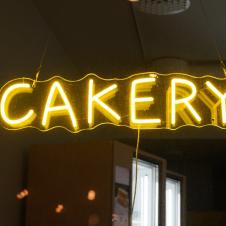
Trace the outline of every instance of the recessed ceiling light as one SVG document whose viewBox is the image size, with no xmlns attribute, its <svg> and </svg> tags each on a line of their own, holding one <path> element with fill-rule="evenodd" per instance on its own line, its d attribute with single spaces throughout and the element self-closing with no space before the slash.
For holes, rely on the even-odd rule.
<svg viewBox="0 0 226 226">
<path fill-rule="evenodd" d="M 133 2 L 136 8 L 145 13 L 157 15 L 169 15 L 181 13 L 185 11 L 190 7 L 191 3 L 191 1 L 189 0 L 129 0 Z"/>
</svg>

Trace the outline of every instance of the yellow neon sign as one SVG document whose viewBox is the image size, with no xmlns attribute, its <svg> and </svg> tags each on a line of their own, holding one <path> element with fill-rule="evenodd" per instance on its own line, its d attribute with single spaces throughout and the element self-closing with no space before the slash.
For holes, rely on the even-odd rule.
<svg viewBox="0 0 226 226">
<path fill-rule="evenodd" d="M 170 106 L 171 112 L 171 123 L 174 127 L 176 124 L 176 111 L 183 110 L 183 106 L 186 106 L 194 118 L 198 123 L 200 123 L 202 119 L 201 118 L 195 109 L 191 104 L 191 100 L 192 101 L 195 99 L 197 92 L 196 86 L 190 81 L 186 79 L 175 78 L 171 80 L 171 108 Z M 180 86 L 186 88 L 188 87 L 191 91 L 191 94 L 187 96 L 177 99 L 177 87 Z"/>
<path fill-rule="evenodd" d="M 42 121 L 42 125 L 47 129 L 49 126 L 50 120 L 52 116 L 56 116 L 69 115 L 74 129 L 77 129 L 78 127 L 77 121 L 70 103 L 60 83 L 61 82 L 55 81 L 52 85 L 47 99 L 45 107 Z M 56 102 L 57 95 L 61 95 L 60 96 L 64 103 L 64 105 L 54 106 L 55 100 Z"/>
<path fill-rule="evenodd" d="M 196 77 L 184 74 L 174 73 L 165 75 L 161 74 L 148 72 L 133 75 L 126 78 L 116 79 L 118 78 L 105 79 L 93 74 L 88 75 L 79 80 L 74 81 L 70 81 L 58 76 L 56 76 L 45 81 L 37 81 L 35 86 L 32 87 L 34 80 L 27 78 L 20 78 L 10 81 L 0 88 L 0 124 L 7 129 L 20 129 L 28 127 L 38 128 L 41 131 L 47 131 L 54 128 L 62 127 L 73 133 L 77 133 L 84 130 L 91 130 L 103 124 L 109 124 L 119 126 L 124 126 L 135 129 L 169 129 L 174 130 L 188 125 L 197 127 L 210 126 L 216 126 L 222 128 L 226 128 L 226 93 L 221 91 L 226 89 L 226 79 L 221 79 L 210 76 Z"/>
<path fill-rule="evenodd" d="M 224 126 L 226 123 L 226 101 L 225 103 L 226 99 L 226 93 L 222 94 L 210 81 L 207 81 L 206 84 L 210 91 L 216 98 L 220 100 L 221 105 L 222 123 Z"/>
<path fill-rule="evenodd" d="M 1 116 L 4 122 L 13 128 L 18 128 L 23 127 L 28 125 L 35 119 L 36 115 L 33 109 L 31 109 L 23 116 L 19 118 L 15 119 L 11 119 L 9 116 L 9 106 L 13 98 L 14 97 L 18 94 L 25 93 L 32 93 L 33 89 L 32 90 L 31 84 L 27 83 L 17 83 L 7 88 L 2 95 L 1 100 L 0 108 L 1 112 Z"/>
<path fill-rule="evenodd" d="M 105 115 L 105 117 L 109 118 L 112 121 L 117 124 L 120 122 L 121 118 L 119 114 L 118 114 L 111 108 L 102 101 L 106 101 L 111 98 L 114 97 L 117 91 L 117 84 L 114 84 L 105 89 L 98 93 L 94 95 L 94 83 L 93 79 L 90 79 L 89 82 L 88 104 L 88 123 L 90 127 L 92 127 L 94 123 L 94 107 L 95 107 Z"/>
<path fill-rule="evenodd" d="M 137 97 L 137 93 L 140 92 L 144 91 L 148 89 L 151 90 L 153 84 L 155 84 L 156 80 L 155 78 L 140 78 L 142 79 L 137 79 L 133 81 L 132 80 L 131 91 L 130 112 L 131 116 L 130 123 L 132 127 L 143 128 L 148 128 L 157 127 L 155 126 L 161 124 L 161 119 L 155 118 L 157 119 L 145 118 L 141 119 L 137 118 L 136 110 L 147 110 L 154 101 L 154 98 L 149 96 L 150 97 Z"/>
</svg>

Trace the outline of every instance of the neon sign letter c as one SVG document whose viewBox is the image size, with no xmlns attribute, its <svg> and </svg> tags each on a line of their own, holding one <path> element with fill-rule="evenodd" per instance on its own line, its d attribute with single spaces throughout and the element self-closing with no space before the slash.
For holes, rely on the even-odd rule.
<svg viewBox="0 0 226 226">
<path fill-rule="evenodd" d="M 14 96 L 15 96 L 20 93 L 32 93 L 33 90 L 30 84 L 28 83 L 17 83 L 8 87 L 4 92 L 2 96 L 0 106 L 0 110 L 1 116 L 4 122 L 10 126 L 14 128 L 17 128 L 27 126 L 35 119 L 36 115 L 34 111 L 35 110 L 30 109 L 25 115 L 20 118 L 15 119 L 11 119 L 9 116 L 9 107 L 10 103 Z"/>
</svg>

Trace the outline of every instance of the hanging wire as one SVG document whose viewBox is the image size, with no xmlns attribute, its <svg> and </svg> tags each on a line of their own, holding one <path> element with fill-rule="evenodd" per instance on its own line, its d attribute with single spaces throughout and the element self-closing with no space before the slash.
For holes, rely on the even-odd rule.
<svg viewBox="0 0 226 226">
<path fill-rule="evenodd" d="M 131 12 L 132 19 L 134 24 L 135 30 L 137 36 L 138 42 L 140 49 L 142 59 L 141 59 L 143 62 L 143 66 L 144 70 L 147 70 L 147 66 L 145 58 L 145 53 L 143 45 L 142 38 L 139 28 L 135 13 L 134 8 L 132 3 L 140 0 L 134 0 L 136 1 L 132 0 L 134 1 L 130 1 L 129 5 Z"/>
<path fill-rule="evenodd" d="M 133 197 L 132 204 L 131 214 L 133 215 L 133 212 L 135 203 L 137 188 L 138 171 L 138 162 L 139 152 L 140 136 L 140 128 L 138 128 L 137 133 L 137 141 L 135 154 L 136 162 L 135 177 L 134 193 Z"/>
<path fill-rule="evenodd" d="M 35 78 L 32 85 L 33 89 L 36 85 L 37 80 L 38 82 L 39 75 L 43 65 L 44 59 L 45 59 L 49 44 L 50 36 L 50 32 L 48 32 L 47 40 L 46 41 L 44 47 L 43 53 L 42 53 L 39 65 L 37 69 L 37 71 L 35 75 Z"/>
<path fill-rule="evenodd" d="M 219 49 L 217 41 L 213 31 L 213 29 L 210 23 L 209 18 L 205 9 L 205 7 L 202 0 L 200 0 L 200 3 L 203 15 L 204 15 L 207 28 L 208 32 L 213 43 L 213 45 L 217 54 L 220 65 L 221 66 L 225 76 L 226 78 L 226 65 L 225 65 L 223 57 L 221 51 Z"/>
</svg>

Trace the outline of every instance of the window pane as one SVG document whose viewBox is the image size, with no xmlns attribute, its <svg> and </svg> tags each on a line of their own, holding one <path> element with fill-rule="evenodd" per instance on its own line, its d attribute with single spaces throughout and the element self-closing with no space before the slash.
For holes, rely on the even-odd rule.
<svg viewBox="0 0 226 226">
<path fill-rule="evenodd" d="M 169 178 L 167 178 L 166 183 L 166 226 L 181 226 L 181 196 L 180 191 L 181 193 L 181 183 L 180 181 Z"/>
<path fill-rule="evenodd" d="M 132 226 L 158 226 L 158 217 L 159 197 L 158 199 L 159 193 L 159 166 L 155 164 L 150 163 L 139 160 L 138 163 L 138 167 L 137 184 L 135 202 L 132 219 Z M 133 198 L 134 196 L 135 187 L 136 173 L 136 161 L 134 158 L 133 163 Z"/>
</svg>

